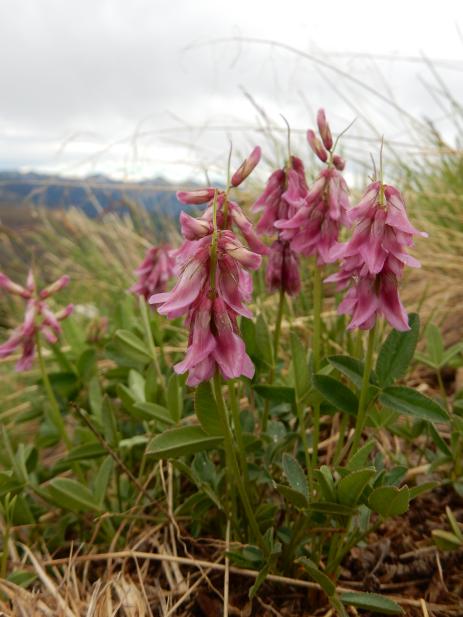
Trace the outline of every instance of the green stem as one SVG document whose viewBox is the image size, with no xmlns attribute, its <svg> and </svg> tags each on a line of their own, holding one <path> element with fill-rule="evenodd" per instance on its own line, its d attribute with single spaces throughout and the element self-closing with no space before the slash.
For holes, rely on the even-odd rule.
<svg viewBox="0 0 463 617">
<path fill-rule="evenodd" d="M 369 331 L 367 350 L 364 369 L 362 384 L 360 395 L 358 411 L 354 435 L 352 444 L 351 453 L 355 454 L 359 446 L 362 433 L 366 419 L 368 409 L 367 402 L 369 383 L 372 368 L 376 325 Z"/>
<path fill-rule="evenodd" d="M 273 356 L 273 365 L 269 374 L 269 385 L 273 384 L 275 376 L 275 366 L 277 361 L 281 331 L 281 327 L 284 310 L 285 292 L 283 288 L 280 288 L 279 296 L 279 300 L 273 340 L 273 348 L 274 352 Z M 264 406 L 264 411 L 262 421 L 262 432 L 266 432 L 267 428 L 270 408 L 270 401 L 266 399 Z"/>
<path fill-rule="evenodd" d="M 145 301 L 143 297 L 139 295 L 139 305 L 142 318 L 143 326 L 146 342 L 148 346 L 150 353 L 152 359 L 159 379 L 164 390 L 166 389 L 166 385 L 164 381 L 164 377 L 161 371 L 157 352 L 149 320 L 148 309 Z"/>
<path fill-rule="evenodd" d="M 243 474 L 246 487 L 248 487 L 249 478 L 245 451 L 245 447 L 241 425 L 239 402 L 236 395 L 235 387 L 235 383 L 233 380 L 229 382 L 229 391 L 233 422 L 238 448 L 241 470 Z"/>
<path fill-rule="evenodd" d="M 72 447 L 72 443 L 67 434 L 61 412 L 49 380 L 43 356 L 41 342 L 39 333 L 37 331 L 35 338 L 38 357 L 41 374 L 43 382 L 50 404 L 52 414 L 51 418 L 68 450 Z"/>
<path fill-rule="evenodd" d="M 322 290 L 321 272 L 316 263 L 313 278 L 313 333 L 312 342 L 313 364 L 315 374 L 320 369 L 321 357 L 321 322 L 322 300 L 323 295 Z M 313 424 L 312 447 L 313 447 L 312 462 L 314 469 L 318 463 L 318 449 L 320 433 L 320 405 L 317 401 L 313 407 Z"/>
<path fill-rule="evenodd" d="M 297 400 L 296 407 L 300 436 L 304 452 L 305 459 L 307 470 L 308 484 L 310 500 L 312 499 L 314 489 L 313 476 L 313 470 L 309 452 L 309 446 L 307 438 L 303 409 L 300 403 Z"/>
<path fill-rule="evenodd" d="M 241 476 L 234 449 L 233 438 L 229 424 L 224 400 L 222 392 L 222 386 L 220 374 L 216 372 L 213 379 L 214 390 L 219 416 L 223 427 L 224 435 L 224 444 L 225 450 L 231 469 L 231 473 L 234 478 L 249 524 L 257 542 L 262 550 L 266 551 L 264 539 L 260 530 L 252 507 Z"/>
</svg>

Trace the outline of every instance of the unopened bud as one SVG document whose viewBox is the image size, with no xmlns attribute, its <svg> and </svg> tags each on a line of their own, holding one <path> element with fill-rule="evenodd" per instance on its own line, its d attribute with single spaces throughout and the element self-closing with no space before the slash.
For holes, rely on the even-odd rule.
<svg viewBox="0 0 463 617">
<path fill-rule="evenodd" d="M 343 171 L 345 167 L 346 163 L 344 159 L 339 155 L 335 154 L 333 157 L 333 164 L 338 171 Z"/>
<path fill-rule="evenodd" d="M 307 132 L 307 139 L 310 146 L 313 151 L 318 157 L 322 162 L 326 162 L 328 158 L 327 152 L 320 141 L 316 136 L 313 130 L 309 129 Z"/>
<path fill-rule="evenodd" d="M 236 187 L 242 183 L 251 173 L 260 161 L 261 155 L 261 148 L 258 146 L 256 146 L 251 153 L 248 158 L 246 158 L 236 172 L 232 175 L 231 182 L 232 186 Z"/>
<path fill-rule="evenodd" d="M 59 291 L 67 285 L 70 280 L 70 276 L 64 275 L 56 281 L 46 288 L 40 292 L 40 298 L 45 299 L 51 295 Z"/>
<path fill-rule="evenodd" d="M 215 190 L 216 189 L 208 187 L 210 188 L 206 188 L 190 191 L 180 191 L 176 193 L 177 198 L 181 203 L 193 205 L 197 205 L 209 202 L 214 198 Z"/>
<path fill-rule="evenodd" d="M 319 109 L 317 116 L 317 123 L 320 135 L 322 139 L 323 143 L 325 147 L 329 152 L 333 146 L 333 140 L 329 125 L 326 119 L 325 111 L 323 109 Z"/>
</svg>

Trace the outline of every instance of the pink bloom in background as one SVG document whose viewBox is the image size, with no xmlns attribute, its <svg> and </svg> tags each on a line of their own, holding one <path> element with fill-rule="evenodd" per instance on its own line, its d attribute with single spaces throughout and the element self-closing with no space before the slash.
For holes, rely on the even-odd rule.
<svg viewBox="0 0 463 617">
<path fill-rule="evenodd" d="M 143 261 L 135 271 L 138 276 L 138 281 L 130 289 L 132 292 L 142 296 L 147 299 L 154 293 L 165 291 L 168 281 L 174 274 L 175 259 L 173 254 L 169 245 L 150 247 L 147 252 Z"/>
<path fill-rule="evenodd" d="M 409 330 L 408 317 L 400 300 L 398 290 L 398 283 L 403 273 L 404 266 L 420 267 L 420 263 L 406 252 L 413 244 L 414 236 L 419 235 L 426 238 L 427 234 L 414 228 L 408 220 L 403 199 L 399 191 L 390 185 L 373 182 L 367 188 L 359 204 L 347 213 L 347 223 L 355 223 L 353 235 L 347 243 L 338 246 L 332 255 L 342 260 L 340 270 L 326 279 L 327 282 L 336 282 L 338 291 L 349 288 L 337 311 L 342 314 L 349 314 L 353 317 L 348 328 L 372 329 L 378 315 L 383 315 L 393 328 L 400 331 Z"/>
<path fill-rule="evenodd" d="M 196 239 L 187 240 L 187 250 L 179 251 L 177 258 L 179 274 L 177 283 L 170 292 L 153 295 L 148 301 L 156 306 L 159 313 L 172 319 L 184 315 L 190 331 L 188 348 L 184 360 L 173 367 L 177 373 L 189 372 L 187 385 L 194 386 L 213 377 L 217 369 L 226 380 L 243 375 L 252 379 L 254 367 L 245 350 L 244 343 L 238 334 L 237 318 L 239 314 L 250 318 L 251 314 L 245 303 L 249 300 L 250 290 L 250 280 L 248 270 L 256 270 L 261 262 L 261 256 L 245 248 L 231 230 L 218 231 L 216 250 L 217 260 L 214 280 L 211 282 L 211 248 L 213 240 L 212 233 Z"/>
<path fill-rule="evenodd" d="M 285 222 L 296 214 L 306 199 L 308 191 L 302 160 L 292 156 L 287 169 L 279 169 L 272 173 L 262 194 L 252 206 L 253 211 L 262 211 L 262 215 L 256 226 L 257 231 L 262 234 L 274 235 L 277 222 Z M 298 258 L 280 231 L 278 231 L 278 238 L 270 247 L 268 268 L 266 272 L 266 282 L 270 292 L 282 289 L 290 295 L 296 295 L 300 290 L 300 279 Z"/>
<path fill-rule="evenodd" d="M 31 368 L 35 353 L 35 336 L 40 333 L 52 344 L 56 343 L 61 332 L 61 327 L 59 322 L 68 317 L 73 312 L 73 304 L 69 305 L 57 313 L 53 313 L 44 301 L 68 284 L 69 280 L 68 276 L 61 277 L 51 285 L 37 293 L 33 273 L 29 271 L 26 286 L 23 287 L 13 282 L 4 274 L 0 272 L 0 287 L 9 293 L 20 296 L 27 301 L 23 324 L 15 329 L 8 340 L 0 346 L 0 358 L 6 357 L 15 352 L 17 348 L 22 347 L 22 354 L 16 365 L 16 371 L 23 371 Z"/>
<path fill-rule="evenodd" d="M 327 163 L 328 167 L 322 171 L 306 195 L 300 207 L 294 215 L 287 220 L 279 220 L 274 225 L 281 231 L 280 238 L 289 241 L 292 249 L 298 254 L 317 257 L 317 263 L 321 266 L 334 261 L 333 252 L 337 247 L 341 225 L 346 223 L 347 210 L 350 206 L 347 185 L 340 171 L 344 168 L 345 162 L 340 156 L 332 154 L 333 141 L 324 111 L 320 110 L 317 116 L 317 121 L 321 137 L 321 142 L 313 130 L 309 130 L 307 134 L 309 145 L 321 161 Z"/>
</svg>

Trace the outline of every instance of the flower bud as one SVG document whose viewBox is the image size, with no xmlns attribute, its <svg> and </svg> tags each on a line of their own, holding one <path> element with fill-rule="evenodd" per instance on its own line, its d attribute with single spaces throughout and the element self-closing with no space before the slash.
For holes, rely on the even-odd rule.
<svg viewBox="0 0 463 617">
<path fill-rule="evenodd" d="M 45 299 L 64 288 L 70 281 L 70 277 L 67 275 L 63 275 L 63 276 L 46 288 L 40 292 L 40 298 Z"/>
<path fill-rule="evenodd" d="M 336 169 L 340 171 L 343 171 L 345 167 L 346 163 L 344 159 L 339 155 L 335 154 L 333 157 L 333 163 Z"/>
<path fill-rule="evenodd" d="M 205 188 L 191 191 L 180 191 L 176 193 L 177 198 L 181 203 L 193 205 L 197 205 L 209 202 L 214 198 L 215 190 L 216 189 L 208 187 L 209 188 Z"/>
<path fill-rule="evenodd" d="M 327 162 L 328 156 L 326 151 L 319 139 L 316 136 L 313 130 L 309 129 L 307 132 L 307 139 L 310 146 L 313 151 L 322 162 Z"/>
<path fill-rule="evenodd" d="M 261 148 L 258 146 L 256 146 L 251 153 L 247 159 L 246 158 L 236 172 L 232 175 L 231 182 L 232 186 L 236 187 L 242 183 L 251 173 L 260 161 L 261 155 Z"/>
<path fill-rule="evenodd" d="M 333 146 L 333 140 L 328 122 L 327 123 L 325 112 L 323 109 L 319 109 L 317 116 L 317 123 L 320 135 L 322 139 L 323 143 L 325 147 L 329 152 Z"/>
</svg>

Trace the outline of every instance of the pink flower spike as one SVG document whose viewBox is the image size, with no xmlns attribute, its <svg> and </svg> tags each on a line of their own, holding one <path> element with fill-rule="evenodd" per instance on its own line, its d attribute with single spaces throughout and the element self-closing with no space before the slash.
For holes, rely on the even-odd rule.
<svg viewBox="0 0 463 617">
<path fill-rule="evenodd" d="M 217 190 L 211 187 L 189 191 L 180 191 L 176 193 L 177 199 L 182 203 L 192 205 L 197 205 L 206 203 L 212 200 L 214 197 L 216 191 Z"/>
<path fill-rule="evenodd" d="M 316 136 L 315 132 L 310 129 L 307 132 L 307 139 L 310 146 L 312 150 L 316 155 L 322 162 L 327 162 L 328 158 L 328 154 L 323 145 L 320 141 Z"/>
<path fill-rule="evenodd" d="M 0 288 L 2 288 L 9 293 L 14 295 L 18 295 L 24 298 L 31 298 L 31 292 L 20 285 L 15 283 L 8 277 L 4 274 L 0 272 Z"/>
<path fill-rule="evenodd" d="M 58 321 L 62 321 L 68 317 L 73 313 L 74 309 L 74 305 L 72 304 L 68 304 L 67 306 L 56 313 L 55 316 Z"/>
<path fill-rule="evenodd" d="M 317 114 L 317 123 L 320 135 L 322 139 L 324 146 L 329 152 L 333 146 L 333 140 L 329 125 L 326 119 L 325 111 L 322 109 L 320 109 Z"/>
<path fill-rule="evenodd" d="M 231 179 L 231 185 L 235 187 L 239 186 L 252 172 L 259 162 L 261 157 L 261 148 L 258 146 L 256 146 L 248 157 L 249 158 L 245 159 L 241 165 L 233 175 Z"/>
<path fill-rule="evenodd" d="M 147 252 L 143 261 L 135 271 L 138 276 L 138 281 L 129 290 L 147 299 L 152 295 L 166 290 L 168 281 L 174 275 L 175 263 L 175 258 L 168 244 L 163 246 L 151 247 Z"/>
<path fill-rule="evenodd" d="M 57 280 L 49 286 L 44 289 L 40 291 L 40 298 L 45 299 L 64 288 L 70 282 L 70 276 L 64 275 Z"/>
</svg>

